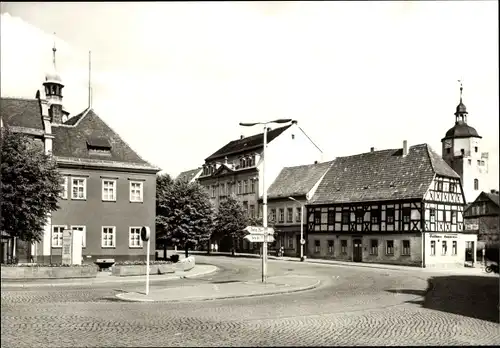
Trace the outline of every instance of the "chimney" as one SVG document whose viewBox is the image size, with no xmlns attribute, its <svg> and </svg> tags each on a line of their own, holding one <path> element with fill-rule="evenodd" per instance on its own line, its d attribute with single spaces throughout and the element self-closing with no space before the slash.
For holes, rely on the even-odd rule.
<svg viewBox="0 0 500 348">
<path fill-rule="evenodd" d="M 371 147 L 370 150 L 370 152 L 374 152 L 375 148 L 373 147 Z"/>
<path fill-rule="evenodd" d="M 224 164 L 227 165 L 228 163 L 228 159 L 226 155 L 224 158 Z"/>
<path fill-rule="evenodd" d="M 407 140 L 404 140 L 403 143 L 403 157 L 407 155 L 408 153 L 408 149 Z"/>
<path fill-rule="evenodd" d="M 317 159 L 315 162 L 314 160 L 314 164 L 318 164 L 318 163 Z"/>
<path fill-rule="evenodd" d="M 292 120 L 292 122 L 291 123 L 296 125 L 298 122 L 297 120 Z"/>
<path fill-rule="evenodd" d="M 63 116 L 64 114 L 62 109 L 62 105 L 58 104 L 54 104 L 50 107 L 50 111 L 51 123 L 56 124 L 62 124 L 63 122 Z"/>
<path fill-rule="evenodd" d="M 491 189 L 490 193 L 491 192 L 493 194 L 498 194 L 498 191 L 494 189 Z"/>
<path fill-rule="evenodd" d="M 244 135 L 240 135 L 240 139 L 243 139 L 244 137 Z"/>
</svg>

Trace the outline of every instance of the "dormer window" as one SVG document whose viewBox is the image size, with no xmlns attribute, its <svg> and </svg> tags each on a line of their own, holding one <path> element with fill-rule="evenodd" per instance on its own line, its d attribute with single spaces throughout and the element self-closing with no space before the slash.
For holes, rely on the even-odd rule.
<svg viewBox="0 0 500 348">
<path fill-rule="evenodd" d="M 108 140 L 107 138 L 101 137 L 92 137 L 94 136 L 87 138 L 87 148 L 89 152 L 89 154 L 94 155 L 111 155 L 111 145 Z"/>
</svg>

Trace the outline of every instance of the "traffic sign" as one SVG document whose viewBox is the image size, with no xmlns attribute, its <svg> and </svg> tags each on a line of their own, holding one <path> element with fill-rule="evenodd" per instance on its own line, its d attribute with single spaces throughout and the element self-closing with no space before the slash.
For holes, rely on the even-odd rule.
<svg viewBox="0 0 500 348">
<path fill-rule="evenodd" d="M 244 230 L 253 235 L 264 235 L 267 231 L 267 234 L 274 234 L 274 229 L 270 227 L 254 226 L 247 226 Z"/>
<path fill-rule="evenodd" d="M 249 241 L 253 243 L 263 243 L 265 240 L 265 236 L 262 234 L 249 234 L 244 237 L 244 238 Z M 266 237 L 268 243 L 271 243 L 275 241 L 274 237 L 272 235 L 268 235 L 267 238 Z"/>
<path fill-rule="evenodd" d="M 305 239 L 301 239 L 300 242 L 301 245 L 304 245 L 306 243 Z"/>
<path fill-rule="evenodd" d="M 143 241 L 148 241 L 150 238 L 150 228 L 146 226 L 142 226 L 140 234 L 142 242 Z"/>
</svg>

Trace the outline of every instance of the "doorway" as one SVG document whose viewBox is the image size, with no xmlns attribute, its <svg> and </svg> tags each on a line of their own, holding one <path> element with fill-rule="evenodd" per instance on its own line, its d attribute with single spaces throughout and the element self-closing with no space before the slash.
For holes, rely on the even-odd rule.
<svg viewBox="0 0 500 348">
<path fill-rule="evenodd" d="M 474 241 L 466 241 L 465 256 L 465 261 L 473 264 L 474 260 L 474 251 L 475 253 L 474 244 L 475 244 Z"/>
<path fill-rule="evenodd" d="M 362 262 L 362 240 L 360 239 L 353 239 L 353 261 L 356 262 Z"/>
</svg>

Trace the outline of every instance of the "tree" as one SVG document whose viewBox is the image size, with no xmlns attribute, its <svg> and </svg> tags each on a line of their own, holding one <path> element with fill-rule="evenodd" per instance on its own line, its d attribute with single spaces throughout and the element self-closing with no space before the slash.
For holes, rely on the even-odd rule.
<svg viewBox="0 0 500 348">
<path fill-rule="evenodd" d="M 231 249 L 233 256 L 235 251 L 235 239 L 239 237 L 243 237 L 245 234 L 244 230 L 247 225 L 248 221 L 242 206 L 241 203 L 232 196 L 228 196 L 227 199 L 221 202 L 215 219 L 214 235 L 219 238 L 230 237 L 232 245 Z"/>
<path fill-rule="evenodd" d="M 58 199 L 61 192 L 63 179 L 58 171 L 56 161 L 44 153 L 43 144 L 22 134 L 12 132 L 5 128 L 1 130 L 2 141 L 0 163 L 1 161 L 0 209 L 2 213 L 0 217 L 0 229 L 7 233 L 10 237 L 17 237 L 21 240 L 29 243 L 42 241 L 45 224 L 49 213 L 58 209 Z"/>
<path fill-rule="evenodd" d="M 158 234 L 168 241 L 184 245 L 186 257 L 188 256 L 188 249 L 209 238 L 213 227 L 213 208 L 208 195 L 204 188 L 197 183 L 189 183 L 183 180 L 176 180 L 171 182 L 164 176 L 157 176 L 157 193 L 156 216 L 156 226 Z"/>
</svg>

